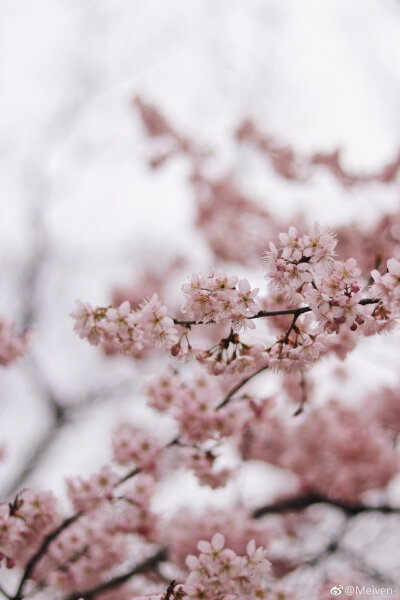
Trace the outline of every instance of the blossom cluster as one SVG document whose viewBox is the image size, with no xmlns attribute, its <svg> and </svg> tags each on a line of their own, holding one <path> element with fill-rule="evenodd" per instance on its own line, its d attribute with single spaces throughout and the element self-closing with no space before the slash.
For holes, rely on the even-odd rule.
<svg viewBox="0 0 400 600">
<path fill-rule="evenodd" d="M 219 439 L 240 434 L 245 424 L 254 416 L 249 403 L 232 403 L 218 409 L 218 405 L 223 397 L 223 387 L 213 378 L 202 373 L 195 374 L 191 379 L 184 380 L 175 372 L 168 369 L 158 377 L 153 379 L 146 388 L 149 405 L 161 412 L 168 412 L 177 421 L 184 440 L 193 443 L 200 443 L 212 439 Z"/>
<path fill-rule="evenodd" d="M 219 407 L 223 389 L 215 379 L 204 374 L 200 374 L 187 381 L 180 378 L 177 373 L 168 369 L 157 378 L 151 381 L 146 390 L 149 405 L 161 412 L 168 412 L 176 421 L 179 427 L 179 436 L 174 442 L 173 446 L 178 464 L 193 471 L 198 478 L 200 483 L 214 488 L 224 486 L 233 471 L 228 468 L 216 469 L 215 465 L 217 457 L 216 448 L 220 441 L 226 438 L 231 437 L 239 439 L 245 426 L 254 418 L 254 413 L 250 402 L 229 403 L 225 406 Z"/>
<path fill-rule="evenodd" d="M 212 600 L 241 600 L 245 598 L 249 600 L 266 599 L 272 597 L 263 584 L 270 569 L 270 563 L 266 557 L 266 550 L 262 547 L 256 547 L 254 540 L 248 542 L 245 554 L 241 556 L 225 546 L 225 537 L 220 533 L 216 533 L 210 541 L 202 540 L 198 542 L 197 547 L 200 554 L 196 555 L 189 554 L 186 558 L 186 564 L 189 570 L 189 574 L 183 584 L 176 586 L 173 581 L 168 594 L 135 597 L 134 600 Z"/>
<path fill-rule="evenodd" d="M 197 600 L 201 598 L 212 598 L 216 600 L 239 600 L 245 596 L 248 600 L 268 598 L 263 582 L 271 566 L 266 556 L 266 551 L 261 547 L 256 548 L 254 539 L 247 544 L 246 555 L 238 556 L 232 549 L 224 548 L 225 539 L 222 534 L 216 533 L 210 542 L 206 541 L 200 541 L 197 547 L 200 552 L 199 556 L 189 555 L 185 560 L 191 572 L 183 585 L 184 593 L 183 600 Z"/>
<path fill-rule="evenodd" d="M 141 551 L 145 550 L 145 543 L 153 539 L 158 520 L 149 506 L 155 489 L 155 479 L 146 473 L 138 473 L 133 481 L 126 484 L 123 493 L 115 489 L 122 481 L 109 467 L 104 467 L 86 480 L 80 477 L 67 479 L 68 495 L 76 512 L 74 518 L 63 521 L 62 513 L 57 509 L 54 496 L 47 492 L 36 493 L 27 489 L 22 491 L 11 505 L 0 505 L 0 558 L 4 560 L 8 568 L 19 566 L 24 567 L 40 549 L 46 535 L 51 534 L 54 538 L 36 562 L 29 577 L 40 587 L 47 586 L 67 592 L 89 589 L 110 577 L 113 568 L 128 558 L 132 540 L 136 537 L 141 540 Z"/>
<path fill-rule="evenodd" d="M 182 312 L 196 322 L 213 322 L 217 323 L 229 320 L 232 324 L 234 330 L 247 325 L 246 319 L 255 315 L 259 312 L 260 308 L 255 299 L 259 291 L 259 288 L 252 289 L 247 279 L 240 279 L 235 275 L 229 276 L 222 270 L 213 270 L 206 274 L 193 273 L 189 283 L 184 283 L 181 289 L 185 297 L 185 303 L 182 307 Z"/>
<path fill-rule="evenodd" d="M 163 447 L 158 439 L 154 436 L 127 423 L 122 423 L 116 430 L 113 435 L 113 457 L 115 462 L 122 466 L 133 466 L 142 471 L 149 471 L 154 472 L 163 452 Z"/>
<path fill-rule="evenodd" d="M 98 504 L 103 500 L 110 500 L 113 496 L 114 488 L 119 479 L 118 474 L 111 471 L 110 467 L 104 466 L 99 473 L 95 473 L 87 480 L 80 477 L 68 478 L 66 482 L 67 486 L 68 495 L 76 511 L 86 511 Z"/>
<path fill-rule="evenodd" d="M 171 518 L 163 520 L 161 536 L 162 540 L 168 541 L 170 559 L 182 569 L 187 570 L 186 555 L 195 553 L 198 539 L 211 539 L 215 534 L 220 532 L 224 535 L 227 546 L 238 554 L 244 554 L 249 540 L 254 539 L 257 545 L 265 545 L 278 535 L 278 528 L 273 523 L 253 519 L 244 506 L 234 506 L 228 511 L 209 507 L 206 512 L 198 512 L 185 508 Z M 190 530 L 186 527 L 190 521 Z"/>
<path fill-rule="evenodd" d="M 282 232 L 279 236 L 280 246 L 279 250 L 271 241 L 270 250 L 266 256 L 268 271 L 267 277 L 274 289 L 289 298 L 310 307 L 315 318 L 321 329 L 329 333 L 338 333 L 342 325 L 347 325 L 353 332 L 365 323 L 372 324 L 375 307 L 363 302 L 363 296 L 358 278 L 361 273 L 355 260 L 351 258 L 344 262 L 334 259 L 334 252 L 336 245 L 336 238 L 328 231 L 323 231 L 317 223 L 310 233 L 300 236 L 296 228 L 291 226 L 287 234 Z"/>
<path fill-rule="evenodd" d="M 400 311 L 400 261 L 394 258 L 390 258 L 387 262 L 387 272 L 382 275 L 378 270 L 374 269 L 371 273 L 373 281 L 371 292 L 384 301 L 385 307 L 385 313 L 389 314 L 391 313 L 398 314 Z"/>
<path fill-rule="evenodd" d="M 79 302 L 72 315 L 75 319 L 75 330 L 94 344 L 103 343 L 110 350 L 137 357 L 157 343 L 178 359 L 194 358 L 212 374 L 236 377 L 265 369 L 287 371 L 306 370 L 325 353 L 336 352 L 342 359 L 356 344 L 361 335 L 369 335 L 390 328 L 399 312 L 398 283 L 399 262 L 394 259 L 388 260 L 388 273 L 382 275 L 376 270 L 372 271 L 373 284 L 366 293 L 359 268 L 355 259 L 339 260 L 335 258 L 336 239 L 332 233 L 316 224 L 308 234 L 300 235 L 295 227 L 291 226 L 288 232 L 279 234 L 279 248 L 271 242 L 266 258 L 271 294 L 258 298 L 259 289 L 251 287 L 248 281 L 215 268 L 206 273 L 193 273 L 190 280 L 181 287 L 185 300 L 181 310 L 188 320 L 167 317 L 167 310 L 156 294 L 134 311 L 126 300 L 118 307 L 93 307 Z M 208 347 L 193 345 L 189 339 L 190 330 L 195 325 L 207 325 L 215 328 L 229 326 L 230 333 Z M 272 329 L 286 328 L 274 341 L 252 337 L 240 330 L 255 329 L 255 321 L 270 318 Z"/>
<path fill-rule="evenodd" d="M 158 345 L 168 349 L 177 342 L 178 336 L 173 321 L 167 314 L 167 309 L 158 298 L 157 294 L 154 294 L 151 299 L 142 303 L 139 309 L 132 310 L 129 302 L 125 301 L 118 307 L 98 307 L 94 308 L 88 303 L 83 303 L 77 299 L 76 306 L 71 315 L 75 320 L 74 329 L 81 338 L 87 338 L 91 344 L 107 343 L 110 348 L 114 347 L 124 354 L 134 356 L 138 356 L 145 349 Z"/>
<path fill-rule="evenodd" d="M 376 420 L 372 420 L 367 406 L 364 410 L 346 408 L 334 402 L 325 405 L 323 410 L 308 412 L 302 421 L 298 421 L 294 424 L 267 412 L 256 422 L 251 423 L 249 430 L 242 438 L 242 452 L 245 459 L 259 459 L 289 470 L 298 476 L 300 489 L 305 493 L 311 493 L 351 504 L 360 500 L 366 491 L 384 488 L 400 470 L 400 455 L 393 443 L 393 436 Z"/>
<path fill-rule="evenodd" d="M 279 229 L 279 225 L 264 207 L 257 204 L 247 197 L 230 175 L 217 179 L 211 179 L 203 174 L 198 173 L 191 179 L 195 190 L 197 208 L 196 225 L 200 229 L 213 253 L 219 259 L 247 264 L 257 264 L 266 246 L 268 240 L 274 238 Z"/>
<path fill-rule="evenodd" d="M 20 335 L 14 333 L 12 325 L 4 319 L 0 317 L 0 365 L 6 366 L 25 353 L 27 348 L 28 339 L 28 335 L 26 332 Z"/>
<path fill-rule="evenodd" d="M 37 493 L 29 489 L 24 489 L 17 496 L 12 504 L 0 504 L 0 562 L 5 559 L 7 567 L 11 568 L 15 565 L 24 565 L 36 551 L 40 544 L 43 537 L 58 525 L 61 519 L 57 506 L 56 498 L 49 492 L 41 492 Z"/>
</svg>

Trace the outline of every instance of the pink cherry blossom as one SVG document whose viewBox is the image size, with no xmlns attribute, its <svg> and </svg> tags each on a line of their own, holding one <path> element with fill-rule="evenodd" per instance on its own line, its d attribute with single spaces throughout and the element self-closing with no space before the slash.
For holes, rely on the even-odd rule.
<svg viewBox="0 0 400 600">
<path fill-rule="evenodd" d="M 12 325 L 0 317 L 0 366 L 6 366 L 25 354 L 27 348 L 29 335 L 28 332 L 18 335 L 14 333 Z"/>
</svg>

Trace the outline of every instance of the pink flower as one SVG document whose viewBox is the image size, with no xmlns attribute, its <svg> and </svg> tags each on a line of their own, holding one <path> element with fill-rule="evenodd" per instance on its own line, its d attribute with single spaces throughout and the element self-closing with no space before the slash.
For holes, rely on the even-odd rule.
<svg viewBox="0 0 400 600">
<path fill-rule="evenodd" d="M 210 322 L 218 323 L 228 321 L 235 322 L 236 326 L 243 324 L 245 319 L 254 315 L 259 311 L 259 307 L 254 299 L 258 293 L 259 289 L 251 289 L 249 282 L 245 279 L 239 281 L 236 275 L 228 276 L 222 271 L 212 271 L 207 275 L 193 273 L 190 284 L 184 284 L 181 288 L 186 300 L 181 310 L 192 320 L 205 323 Z"/>
<path fill-rule="evenodd" d="M 239 298 L 236 304 L 236 307 L 239 308 L 240 313 L 243 314 L 243 311 L 251 316 L 255 314 L 259 311 L 259 307 L 254 299 L 257 295 L 259 291 L 259 288 L 251 289 L 250 285 L 247 279 L 241 279 L 238 284 L 238 294 Z"/>
<path fill-rule="evenodd" d="M 84 511 L 88 510 L 103 500 L 112 499 L 114 488 L 119 479 L 118 475 L 112 471 L 108 466 L 104 466 L 99 473 L 95 473 L 87 480 L 80 478 L 68 478 L 67 483 L 68 495 L 76 511 Z"/>
<path fill-rule="evenodd" d="M 128 424 L 122 424 L 115 432 L 113 436 L 113 442 L 114 460 L 121 465 L 127 465 L 134 464 L 138 469 L 146 471 L 154 471 L 161 456 L 164 448 L 158 439 L 144 431 L 136 428 Z"/>
<path fill-rule="evenodd" d="M 197 546 L 201 553 L 208 554 L 212 556 L 212 558 L 217 558 L 220 554 L 220 552 L 224 546 L 225 542 L 224 536 L 220 533 L 216 533 L 212 538 L 211 542 L 203 541 L 199 541 Z"/>
<path fill-rule="evenodd" d="M 70 314 L 75 320 L 74 328 L 80 337 L 88 339 L 90 343 L 96 345 L 102 342 L 114 350 L 137 358 L 144 349 L 160 345 L 169 350 L 178 340 L 178 334 L 173 321 L 167 314 L 167 309 L 155 293 L 150 300 L 143 302 L 138 310 L 132 310 L 129 302 L 125 301 L 118 307 L 100 307 L 94 308 L 89 304 L 84 304 L 78 300 L 76 309 Z"/>
</svg>

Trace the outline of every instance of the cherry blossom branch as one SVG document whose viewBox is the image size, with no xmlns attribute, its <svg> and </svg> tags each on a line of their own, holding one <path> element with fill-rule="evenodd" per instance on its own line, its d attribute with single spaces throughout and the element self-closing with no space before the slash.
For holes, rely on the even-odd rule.
<svg viewBox="0 0 400 600">
<path fill-rule="evenodd" d="M 294 319 L 291 326 L 294 326 L 297 319 L 300 315 L 312 311 L 311 306 L 303 306 L 305 307 L 292 308 L 273 311 L 260 311 L 255 315 L 246 317 L 247 320 L 255 320 L 253 319 L 289 315 L 293 315 Z M 183 320 L 175 318 L 173 320 L 174 324 L 190 328 L 191 326 L 216 324 L 216 322 L 212 320 L 205 321 Z M 378 304 L 381 300 L 377 298 L 367 298 L 360 300 L 359 305 Z"/>
<path fill-rule="evenodd" d="M 384 166 L 378 171 L 370 173 L 350 173 L 341 165 L 341 157 L 339 148 L 330 153 L 324 152 L 317 152 L 310 155 L 302 155 L 290 146 L 278 142 L 272 137 L 261 132 L 249 118 L 237 128 L 235 136 L 237 140 L 249 143 L 259 150 L 270 160 L 275 171 L 281 176 L 289 180 L 306 181 L 311 177 L 318 166 L 326 169 L 343 185 L 348 187 L 360 184 L 375 182 L 386 184 L 394 182 L 400 169 L 400 153 L 399 151 L 393 161 Z"/>
<path fill-rule="evenodd" d="M 304 313 L 309 312 L 312 310 L 309 306 L 303 307 L 290 309 L 286 309 L 274 311 L 259 311 L 256 315 L 245 317 L 250 320 L 267 317 L 271 317 L 285 315 L 295 315 L 299 316 Z M 215 324 L 216 322 L 212 320 L 205 321 L 182 320 L 173 318 L 174 324 L 184 326 L 189 328 L 195 325 L 202 325 Z"/>
<path fill-rule="evenodd" d="M 338 551 L 343 554 L 362 572 L 376 581 L 382 585 L 387 586 L 392 586 L 397 585 L 398 581 L 389 576 L 376 569 L 371 565 L 365 562 L 363 558 L 353 551 L 347 548 L 339 547 Z"/>
<path fill-rule="evenodd" d="M 83 515 L 83 512 L 78 512 L 67 518 L 54 530 L 45 536 L 39 548 L 27 563 L 16 593 L 12 600 L 22 600 L 23 597 L 22 592 L 24 584 L 29 578 L 38 562 L 44 555 L 52 541 L 56 539 L 61 533 L 76 521 Z"/>
<path fill-rule="evenodd" d="M 169 584 L 165 594 L 165 596 L 163 600 L 170 600 L 171 597 L 173 593 L 176 583 L 175 579 L 174 581 L 173 579 Z"/>
<path fill-rule="evenodd" d="M 301 566 L 309 566 L 313 567 L 319 564 L 330 556 L 341 550 L 340 545 L 348 529 L 350 524 L 350 520 L 346 517 L 344 521 L 339 529 L 335 534 L 328 542 L 322 550 L 321 550 L 311 558 L 303 562 Z"/>
<path fill-rule="evenodd" d="M 295 309 L 291 309 L 280 311 L 272 311 L 273 314 L 269 313 L 265 314 L 263 310 L 254 317 L 249 317 L 252 318 L 267 316 L 274 316 L 278 314 L 293 314 L 293 319 L 283 339 L 283 343 L 287 343 L 291 331 L 295 328 L 295 324 L 299 316 L 304 313 L 311 311 L 311 307 L 302 307 Z M 246 377 L 233 387 L 223 400 L 217 405 L 216 410 L 220 409 L 230 402 L 235 393 L 239 390 L 249 381 L 259 374 L 267 369 L 269 365 L 263 365 L 253 373 Z M 376 304 L 380 302 L 380 299 L 367 298 L 360 301 L 359 304 L 365 305 L 372 304 Z M 295 413 L 295 417 L 302 412 L 302 411 L 305 400 L 304 392 L 305 388 L 305 384 L 302 383 L 303 397 L 301 406 Z"/>
<path fill-rule="evenodd" d="M 342 510 L 349 518 L 365 512 L 379 512 L 385 514 L 400 514 L 400 507 L 393 507 L 389 505 L 374 506 L 362 505 L 351 505 L 315 494 L 305 496 L 295 497 L 261 507 L 253 511 L 251 517 L 257 519 L 269 514 L 277 514 L 287 512 L 303 510 L 315 504 L 325 504 Z M 141 574 L 167 559 L 168 552 L 167 548 L 163 548 L 147 559 L 126 573 L 87 591 L 74 593 L 66 598 L 66 600 L 77 600 L 83 596 L 88 600 L 96 594 L 121 584 L 137 574 Z M 40 547 L 28 563 L 26 567 L 15 596 L 5 596 L 11 600 L 22 600 L 24 596 L 22 594 L 23 587 L 39 560 L 43 557 L 49 546 L 61 533 L 81 517 L 85 513 L 81 511 L 64 520 L 59 527 L 45 537 Z M 118 485 L 141 470 L 135 469 L 118 481 L 116 485 Z"/>
<path fill-rule="evenodd" d="M 400 507 L 395 507 L 388 505 L 382 505 L 374 506 L 359 504 L 348 504 L 316 494 L 311 494 L 304 496 L 300 496 L 283 500 L 275 503 L 265 505 L 256 509 L 252 513 L 252 517 L 256 519 L 263 517 L 264 515 L 304 510 L 313 505 L 318 504 L 325 504 L 342 510 L 346 515 L 353 516 L 366 512 L 379 512 L 385 514 L 400 514 Z"/>
<path fill-rule="evenodd" d="M 350 520 L 356 515 L 346 516 L 344 522 L 337 532 L 329 541 L 324 548 L 317 553 L 311 558 L 301 563 L 300 567 L 315 567 L 325 561 L 334 554 L 342 554 L 363 573 L 367 575 L 375 581 L 383 585 L 388 586 L 396 584 L 395 580 L 365 562 L 363 558 L 350 549 L 343 547 L 342 543 L 352 521 Z"/>
<path fill-rule="evenodd" d="M 261 507 L 252 512 L 252 516 L 257 519 L 269 514 L 273 514 L 280 513 L 303 510 L 314 504 L 323 504 L 338 508 L 345 513 L 345 520 L 338 532 L 327 544 L 324 549 L 311 558 L 301 563 L 301 567 L 307 566 L 314 567 L 319 564 L 330 556 L 338 552 L 345 554 L 352 562 L 356 562 L 357 567 L 363 572 L 371 577 L 380 583 L 387 585 L 394 584 L 394 580 L 365 563 L 363 559 L 352 551 L 342 546 L 342 540 L 352 520 L 360 514 L 367 512 L 379 512 L 383 514 L 400 514 L 400 507 L 394 507 L 387 505 L 374 506 L 362 505 L 350 505 L 318 495 L 311 495 L 293 498 Z"/>
<path fill-rule="evenodd" d="M 240 381 L 239 383 L 234 386 L 221 402 L 217 405 L 216 410 L 219 410 L 228 404 L 236 392 L 240 390 L 246 383 L 262 372 L 268 369 L 268 365 L 264 365 L 258 369 L 254 372 Z"/>
<path fill-rule="evenodd" d="M 46 536 L 44 538 L 40 546 L 28 562 L 26 566 L 15 595 L 11 600 L 20 600 L 23 598 L 22 593 L 23 587 L 25 583 L 29 578 L 33 571 L 36 565 L 46 552 L 50 544 L 64 531 L 84 515 L 86 511 L 79 511 L 67 518 L 55 529 Z M 117 487 L 129 479 L 141 472 L 141 469 L 135 468 L 119 479 L 116 483 L 114 487 Z"/>
<path fill-rule="evenodd" d="M 128 580 L 137 575 L 141 575 L 156 567 L 161 562 L 165 561 L 167 557 L 167 548 L 161 548 L 154 554 L 132 568 L 127 572 L 121 575 L 115 577 L 90 589 L 81 591 L 75 592 L 66 597 L 64 600 L 78 600 L 83 597 L 87 600 L 91 599 L 98 594 L 114 588 L 127 582 Z"/>
</svg>

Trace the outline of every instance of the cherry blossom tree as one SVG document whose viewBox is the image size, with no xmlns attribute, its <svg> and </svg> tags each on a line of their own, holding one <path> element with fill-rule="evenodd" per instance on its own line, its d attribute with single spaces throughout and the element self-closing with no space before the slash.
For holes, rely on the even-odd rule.
<svg viewBox="0 0 400 600">
<path fill-rule="evenodd" d="M 193 266 L 178 256 L 162 273 L 151 263 L 130 287 L 115 288 L 108 304 L 97 307 L 84 297 L 71 308 L 71 324 L 78 336 L 108 356 L 122 355 L 140 365 L 150 365 L 153 374 L 140 382 L 155 423 L 166 423 L 162 435 L 138 422 L 122 422 L 112 434 L 108 463 L 88 477 L 77 474 L 65 480 L 66 499 L 49 491 L 23 487 L 0 505 L 0 575 L 6 573 L 0 592 L 6 599 L 57 598 L 64 600 L 190 600 L 291 599 L 315 596 L 322 600 L 349 585 L 347 597 L 358 598 L 356 587 L 369 587 L 376 596 L 389 589 L 395 598 L 400 560 L 395 553 L 384 561 L 361 550 L 369 530 L 384 537 L 388 525 L 399 536 L 400 502 L 388 494 L 388 489 L 399 476 L 400 387 L 386 387 L 346 404 L 338 398 L 319 402 L 320 381 L 314 373 L 319 364 L 337 357 L 345 367 L 351 353 L 378 338 L 394 336 L 400 315 L 400 213 L 384 214 L 371 231 L 345 225 L 335 229 L 298 215 L 279 219 L 243 193 L 232 174 L 212 175 L 216 152 L 179 131 L 153 106 L 138 96 L 133 103 L 150 138 L 150 163 L 154 178 L 171 160 L 185 160 L 195 208 L 195 225 L 207 243 L 214 265 Z M 375 173 L 349 173 L 341 163 L 339 151 L 306 156 L 260 132 L 255 124 L 246 120 L 233 134 L 234 144 L 248 144 L 271 163 L 278 176 L 301 183 L 323 169 L 342 186 L 390 185 L 396 179 L 400 165 L 398 157 Z M 231 486 L 248 464 L 261 467 L 255 478 L 263 478 L 263 465 L 282 473 L 282 487 L 271 500 L 257 506 L 233 499 L 228 510 L 214 507 L 157 510 L 157 497 L 162 486 L 180 472 L 190 472 L 197 485 L 216 491 Z M 0 365 L 5 368 L 29 350 L 29 332 L 15 333 L 7 320 L 0 320 Z M 264 391 L 266 381 L 275 381 L 275 392 Z M 175 289 L 171 301 L 165 299 L 171 286 Z M 65 420 L 65 409 L 59 408 L 59 421 Z"/>
</svg>

